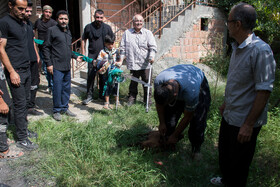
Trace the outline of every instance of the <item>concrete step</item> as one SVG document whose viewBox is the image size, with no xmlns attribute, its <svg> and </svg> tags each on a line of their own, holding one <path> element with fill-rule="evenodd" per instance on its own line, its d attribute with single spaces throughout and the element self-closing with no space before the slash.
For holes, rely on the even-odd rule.
<svg viewBox="0 0 280 187">
<path fill-rule="evenodd" d="M 87 69 L 81 69 L 80 72 L 80 78 L 87 79 Z"/>
<path fill-rule="evenodd" d="M 71 81 L 72 84 L 85 88 L 87 88 L 87 79 L 82 78 L 78 77 L 74 77 L 76 78 L 72 78 Z"/>
</svg>

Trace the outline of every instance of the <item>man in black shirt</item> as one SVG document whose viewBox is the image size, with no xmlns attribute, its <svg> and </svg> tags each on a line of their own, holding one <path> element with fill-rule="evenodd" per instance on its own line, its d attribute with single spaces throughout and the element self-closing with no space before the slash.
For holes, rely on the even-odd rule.
<svg viewBox="0 0 280 187">
<path fill-rule="evenodd" d="M 53 10 L 51 6 L 47 5 L 46 4 L 43 8 L 43 13 L 41 17 L 42 18 L 37 19 L 34 25 L 34 31 L 38 33 L 38 39 L 45 41 L 48 28 L 49 28 L 56 25 L 57 23 L 56 21 L 51 18 Z M 42 62 L 42 69 L 44 74 L 46 74 L 46 78 L 48 82 L 48 92 L 51 93 L 53 88 L 53 80 L 52 75 L 48 72 L 47 71 L 46 64 L 44 61 L 42 53 L 42 45 L 38 45 L 40 57 Z"/>
<path fill-rule="evenodd" d="M 82 56 L 77 56 L 72 53 L 71 46 L 72 38 L 71 33 L 68 27 L 69 17 L 67 12 L 63 10 L 59 10 L 57 14 L 57 25 L 52 27 L 48 29 L 46 39 L 43 45 L 43 56 L 47 65 L 48 72 L 53 75 L 53 116 L 56 121 L 61 121 L 61 113 L 64 113 L 69 116 L 77 116 L 70 111 L 68 105 L 70 96 L 71 82 L 71 63 L 70 65 L 71 58 L 76 58 L 80 63 L 82 60 Z"/>
<path fill-rule="evenodd" d="M 14 117 L 16 129 L 17 139 L 17 146 L 23 148 L 27 150 L 33 150 L 39 147 L 28 139 L 27 123 L 27 104 L 29 100 L 30 96 L 30 87 L 31 83 L 30 74 L 30 60 L 28 48 L 27 33 L 27 25 L 23 23 L 23 20 L 25 15 L 25 11 L 27 7 L 27 0 L 9 0 L 8 4 L 10 9 L 10 14 L 6 16 L 0 20 L 0 30 L 2 34 L 2 38 L 3 42 L 0 48 L 0 59 L 5 67 L 5 73 L 8 84 L 12 95 L 14 108 Z"/>
<path fill-rule="evenodd" d="M 35 107 L 35 101 L 37 90 L 39 86 L 40 81 L 38 69 L 40 60 L 40 58 L 35 45 L 34 38 L 33 25 L 29 19 L 32 14 L 32 2 L 28 2 L 28 4 L 25 15 L 25 22 L 27 25 L 28 46 L 30 59 L 31 82 L 30 96 L 30 100 L 27 106 L 28 108 L 28 114 L 35 115 L 42 115 L 43 113 L 36 110 Z"/>
<path fill-rule="evenodd" d="M 110 26 L 104 23 L 103 22 L 104 17 L 104 13 L 102 10 L 98 9 L 99 10 L 96 10 L 94 15 L 95 21 L 89 24 L 84 28 L 84 32 L 82 36 L 82 42 L 81 44 L 82 54 L 85 55 L 85 51 L 86 43 L 87 39 L 89 41 L 88 50 L 88 56 L 93 59 L 95 61 L 99 53 L 104 47 L 104 39 L 106 35 L 110 35 L 112 37 L 114 36 L 113 32 Z M 86 105 L 93 100 L 93 96 L 94 82 L 97 71 L 93 61 L 93 63 L 88 63 L 88 68 L 87 89 L 87 97 L 83 102 L 84 105 Z M 99 85 L 99 98 L 102 99 L 103 87 L 104 87 L 102 79 L 102 76 L 100 76 Z"/>
</svg>

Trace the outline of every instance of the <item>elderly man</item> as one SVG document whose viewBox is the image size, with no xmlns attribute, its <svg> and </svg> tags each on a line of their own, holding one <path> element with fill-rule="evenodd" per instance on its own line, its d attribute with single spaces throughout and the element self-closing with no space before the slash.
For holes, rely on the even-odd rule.
<svg viewBox="0 0 280 187">
<path fill-rule="evenodd" d="M 211 183 L 220 185 L 223 184 L 226 186 L 241 187 L 246 186 L 247 179 L 250 165 L 252 161 L 255 150 L 257 137 L 262 127 L 267 121 L 267 105 L 270 94 L 273 88 L 273 84 L 275 77 L 275 62 L 271 48 L 266 43 L 256 36 L 252 31 L 256 23 L 256 11 L 251 5 L 244 3 L 239 3 L 232 8 L 228 17 L 228 22 L 229 36 L 235 40 L 229 68 L 225 93 L 225 99 L 223 104 L 220 108 L 221 115 L 223 116 L 221 123 L 219 138 L 219 161 L 222 177 L 216 177 L 211 179 Z"/>
<path fill-rule="evenodd" d="M 49 28 L 56 25 L 57 23 L 54 19 L 50 18 L 52 17 L 53 8 L 51 6 L 47 5 L 46 4 L 43 8 L 43 13 L 41 17 L 42 18 L 37 19 L 34 25 L 34 31 L 38 33 L 38 39 L 45 41 L 48 28 Z M 48 82 L 48 87 L 47 91 L 50 93 L 52 93 L 53 89 L 53 78 L 51 74 L 47 71 L 46 64 L 43 57 L 42 52 L 42 45 L 38 45 L 40 57 L 42 62 L 42 66 L 43 74 L 46 74 L 46 78 Z"/>
<path fill-rule="evenodd" d="M 69 110 L 69 103 L 71 88 L 71 58 L 76 58 L 80 63 L 82 60 L 82 56 L 77 56 L 72 53 L 71 46 L 72 38 L 71 33 L 68 27 L 69 20 L 69 16 L 67 12 L 63 10 L 57 11 L 57 25 L 49 28 L 47 32 L 46 40 L 43 45 L 43 56 L 47 65 L 48 72 L 53 75 L 53 118 L 58 121 L 62 120 L 61 114 L 65 114 L 69 116 L 75 117 L 76 115 Z"/>
<path fill-rule="evenodd" d="M 104 40 L 106 35 L 108 35 L 112 37 L 114 37 L 113 31 L 112 30 L 110 26 L 104 23 L 103 24 L 104 17 L 104 13 L 101 9 L 97 9 L 94 14 L 94 17 L 95 21 L 89 24 L 84 28 L 84 32 L 82 36 L 82 42 L 81 44 L 82 54 L 85 55 L 86 48 L 86 43 L 87 39 L 89 41 L 88 50 L 88 56 L 94 60 L 94 62 L 88 64 L 88 68 L 87 89 L 87 97 L 82 103 L 85 105 L 89 104 L 93 99 L 94 83 L 95 77 L 97 73 L 96 65 L 94 63 L 97 58 L 99 53 L 104 47 Z M 104 85 L 103 84 L 102 75 L 100 75 L 99 86 L 99 98 L 103 100 L 102 92 L 103 94 L 103 89 Z"/>
<path fill-rule="evenodd" d="M 206 120 L 211 100 L 208 82 L 203 72 L 198 68 L 192 65 L 185 64 L 181 64 L 169 68 L 161 72 L 156 78 L 154 82 L 155 91 L 154 92 L 154 96 L 156 103 L 156 107 L 159 119 L 159 131 L 162 138 L 167 145 L 175 145 L 183 136 L 183 132 L 190 122 L 190 127 L 188 132 L 190 141 L 192 145 L 192 157 L 195 159 L 199 159 L 200 155 L 200 148 L 204 140 L 204 132 L 207 125 Z M 183 118 L 180 117 L 183 113 Z"/>
<path fill-rule="evenodd" d="M 28 32 L 27 25 L 23 22 L 27 5 L 27 0 L 9 0 L 8 4 L 10 9 L 10 14 L 6 16 L 0 20 L 0 30 L 2 34 L 2 39 L 3 41 L 0 47 L 0 59 L 4 65 L 6 78 L 12 95 L 14 110 L 14 117 L 16 129 L 17 139 L 17 146 L 23 148 L 27 150 L 33 150 L 39 147 L 28 139 L 27 120 L 27 104 L 29 100 L 30 96 L 30 87 L 31 83 L 30 70 L 30 61 L 28 43 Z"/>
<path fill-rule="evenodd" d="M 149 73 L 151 65 L 154 61 L 155 54 L 157 50 L 157 47 L 155 39 L 151 31 L 148 30 L 144 28 L 143 29 L 144 21 L 143 17 L 139 14 L 138 14 L 133 17 L 133 28 L 126 30 L 122 37 L 121 43 L 120 45 L 121 61 L 126 58 L 127 67 L 130 71 L 131 75 L 137 78 L 141 77 L 144 82 L 148 82 L 149 77 Z M 134 81 L 131 81 L 129 88 L 128 102 L 127 105 L 130 106 L 134 104 L 138 93 L 138 88 L 137 90 L 138 83 Z M 146 103 L 147 95 L 147 87 L 143 86 L 144 92 L 144 103 Z M 150 93 L 149 106 L 151 103 L 151 95 Z"/>
</svg>

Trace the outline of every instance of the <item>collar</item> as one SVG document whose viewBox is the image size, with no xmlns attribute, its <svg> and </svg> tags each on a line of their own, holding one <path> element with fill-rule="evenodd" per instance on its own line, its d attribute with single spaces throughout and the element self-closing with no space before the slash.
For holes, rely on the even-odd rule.
<svg viewBox="0 0 280 187">
<path fill-rule="evenodd" d="M 55 25 L 63 32 L 67 33 L 69 29 L 67 24 L 66 28 L 66 31 L 64 31 L 64 27 L 63 29 L 59 24 Z"/>
<path fill-rule="evenodd" d="M 236 42 L 234 42 L 232 43 L 232 47 L 235 51 L 238 47 L 240 49 L 244 48 L 250 44 L 251 42 L 252 44 L 253 38 L 255 38 L 256 37 L 254 33 L 253 33 L 249 36 L 238 46 L 238 43 Z"/>
<path fill-rule="evenodd" d="M 136 32 L 134 28 L 133 27 L 132 33 L 138 33 L 142 34 L 143 32 L 143 28 L 141 28 L 139 32 Z"/>
<path fill-rule="evenodd" d="M 24 24 L 23 20 L 18 19 L 13 16 L 10 14 L 8 14 L 9 16 L 19 24 L 21 25 Z"/>
</svg>

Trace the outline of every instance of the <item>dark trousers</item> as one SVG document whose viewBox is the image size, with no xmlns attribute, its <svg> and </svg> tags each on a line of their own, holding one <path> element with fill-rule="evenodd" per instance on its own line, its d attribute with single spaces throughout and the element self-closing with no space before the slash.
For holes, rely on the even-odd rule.
<svg viewBox="0 0 280 187">
<path fill-rule="evenodd" d="M 235 126 L 229 125 L 223 118 L 221 122 L 219 137 L 219 161 L 220 169 L 222 174 L 223 182 L 226 186 L 239 187 L 245 187 L 246 185 L 250 164 L 251 164 L 255 150 L 257 137 L 261 129 L 261 127 L 254 128 L 252 136 L 250 142 L 244 143 L 242 144 L 237 141 L 237 138 L 240 128 Z"/>
<path fill-rule="evenodd" d="M 207 124 L 207 113 L 208 113 L 211 101 L 209 86 L 206 78 L 204 78 L 204 80 L 201 86 L 199 97 L 199 102 L 194 112 L 192 120 L 190 122 L 190 126 L 188 132 L 188 136 L 190 141 L 192 145 L 192 151 L 195 152 L 199 152 L 201 146 L 204 141 L 204 132 L 206 128 Z M 165 119 L 167 130 L 167 136 L 169 136 L 174 132 L 180 118 L 183 112 L 184 112 L 185 102 L 181 101 L 177 101 L 175 105 L 173 106 L 166 105 L 165 108 Z"/>
<path fill-rule="evenodd" d="M 0 114 L 0 152 L 2 152 L 7 151 L 9 147 L 7 143 L 7 136 L 6 132 L 8 124 L 8 117 L 9 115 Z M 9 107 L 10 109 L 12 104 L 11 101 L 6 85 L 6 81 L 0 79 L 0 90 L 2 90 L 3 94 L 2 98 Z"/>
<path fill-rule="evenodd" d="M 43 55 L 41 50 L 39 50 L 39 55 L 42 62 L 42 69 L 46 76 L 46 77 L 48 84 L 48 88 L 51 88 L 52 91 L 53 88 L 53 78 L 52 74 L 50 74 L 47 70 L 47 68 L 46 64 L 43 59 Z"/>
<path fill-rule="evenodd" d="M 95 78 L 97 75 L 99 76 L 99 98 L 101 99 L 105 98 L 103 96 L 103 88 L 104 86 L 103 75 L 100 74 L 98 75 L 97 70 L 97 68 L 93 66 L 93 64 L 92 63 L 88 63 L 88 69 L 87 86 L 87 97 L 92 97 L 93 99 L 94 95 L 93 97 L 94 90 L 94 86 Z"/>
<path fill-rule="evenodd" d="M 130 74 L 135 77 L 139 79 L 141 76 L 141 80 L 147 83 L 148 83 L 149 79 L 149 73 L 150 69 L 146 69 L 142 70 L 130 70 Z M 138 94 L 138 82 L 133 81 L 131 80 L 129 87 L 129 99 L 136 100 L 136 98 Z M 147 88 L 146 86 L 145 88 L 143 84 L 144 95 L 144 99 L 143 102 L 146 103 L 147 95 Z M 149 102 L 151 102 L 152 89 L 150 86 L 149 97 Z M 152 74 L 151 72 L 151 76 L 152 78 Z"/>
<path fill-rule="evenodd" d="M 70 70 L 68 71 L 61 71 L 54 69 L 53 70 L 53 113 L 62 112 L 68 111 L 67 110 L 69 106 L 68 105 L 70 97 L 71 89 L 71 74 Z"/>
<path fill-rule="evenodd" d="M 11 83 L 9 72 L 5 71 L 7 82 L 9 86 L 11 93 L 13 102 L 14 110 L 14 118 L 16 129 L 16 134 L 19 142 L 20 141 L 25 140 L 27 137 L 27 123 L 28 125 L 27 116 L 27 105 L 30 99 L 30 92 L 31 82 L 30 69 L 28 66 L 27 68 L 17 69 L 14 70 L 19 74 L 20 78 L 21 81 L 20 86 L 16 86 Z"/>
<path fill-rule="evenodd" d="M 31 81 L 30 96 L 30 100 L 28 104 L 28 108 L 33 108 L 35 107 L 35 103 L 36 95 L 39 85 L 40 81 L 38 68 L 38 64 L 35 60 L 33 63 L 32 61 L 30 65 L 31 77 Z"/>
</svg>

